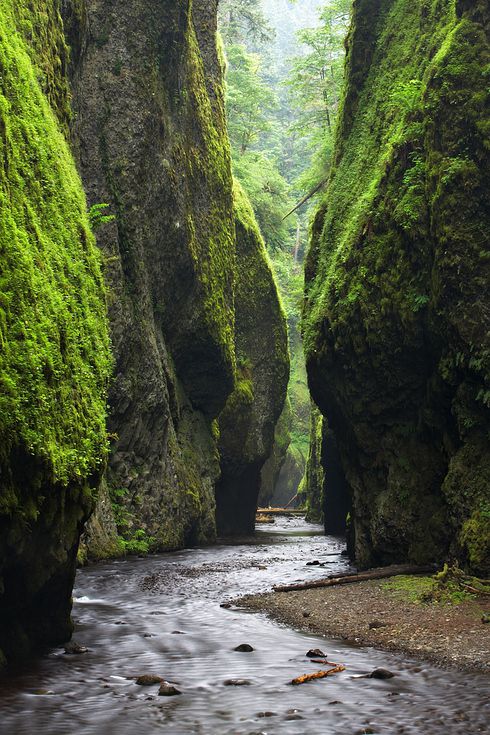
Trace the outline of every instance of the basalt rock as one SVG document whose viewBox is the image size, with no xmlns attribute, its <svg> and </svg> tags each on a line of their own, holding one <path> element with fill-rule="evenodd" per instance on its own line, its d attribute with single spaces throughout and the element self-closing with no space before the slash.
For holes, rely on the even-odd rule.
<svg viewBox="0 0 490 735">
<path fill-rule="evenodd" d="M 236 184 L 235 195 L 237 266 L 235 341 L 237 360 L 237 376 L 235 388 L 219 418 L 219 447 L 221 458 L 221 476 L 216 489 L 217 516 L 218 532 L 223 535 L 253 532 L 262 468 L 272 450 L 275 426 L 284 405 L 289 374 L 286 322 L 264 246 L 249 203 L 240 187 Z"/>
<path fill-rule="evenodd" d="M 0 664 L 29 654 L 36 647 L 64 642 L 71 634 L 71 598 L 80 529 L 92 510 L 106 451 L 106 387 L 111 365 L 103 288 L 98 251 L 89 224 L 84 193 L 65 135 L 68 123 L 67 51 L 56 5 L 49 1 L 3 0 L 0 11 L 0 452 Z"/>
<path fill-rule="evenodd" d="M 234 386 L 234 282 L 235 256 L 231 174 L 223 102 L 223 64 L 216 47 L 216 3 L 186 0 L 154 2 L 150 0 L 86 0 L 64 3 L 65 26 L 72 51 L 71 76 L 73 95 L 72 139 L 90 204 L 107 203 L 115 219 L 99 229 L 97 240 L 104 255 L 115 371 L 109 395 L 109 430 L 112 440 L 104 506 L 116 505 L 118 527 L 127 549 L 168 548 L 214 540 L 214 484 L 219 474 L 214 421 Z M 104 544 L 97 527 L 105 529 L 104 510 L 100 505 L 89 531 L 88 556 L 110 555 L 114 549 L 114 537 Z"/>
<path fill-rule="evenodd" d="M 352 502 L 353 547 L 357 563 L 363 567 L 405 560 L 419 562 L 440 561 L 449 554 L 479 574 L 488 574 L 490 544 L 489 483 L 490 327 L 488 234 L 490 227 L 488 190 L 489 150 L 488 86 L 482 71 L 490 61 L 488 3 L 411 0 L 359 0 L 354 5 L 352 26 L 347 43 L 346 87 L 328 193 L 316 218 L 306 270 L 306 302 L 303 326 L 309 381 L 314 399 L 334 431 Z"/>
<path fill-rule="evenodd" d="M 276 425 L 274 433 L 274 441 L 271 455 L 262 467 L 261 476 L 260 492 L 258 501 L 259 507 L 276 506 L 275 491 L 276 485 L 282 468 L 285 462 L 291 440 L 290 432 L 292 420 L 290 400 L 286 399 L 283 410 Z"/>
</svg>

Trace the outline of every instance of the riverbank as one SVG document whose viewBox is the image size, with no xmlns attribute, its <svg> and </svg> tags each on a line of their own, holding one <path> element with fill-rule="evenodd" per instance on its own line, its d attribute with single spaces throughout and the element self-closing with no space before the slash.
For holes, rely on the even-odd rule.
<svg viewBox="0 0 490 735">
<path fill-rule="evenodd" d="M 240 598 L 238 605 L 266 613 L 273 619 L 306 632 L 339 638 L 350 643 L 402 653 L 446 667 L 467 671 L 490 673 L 490 623 L 482 622 L 490 613 L 490 600 L 489 596 L 453 595 L 453 599 L 424 601 L 424 595 L 429 599 L 432 580 L 428 577 L 393 577 L 388 579 L 360 582 L 342 586 L 295 591 L 267 593 Z"/>
</svg>

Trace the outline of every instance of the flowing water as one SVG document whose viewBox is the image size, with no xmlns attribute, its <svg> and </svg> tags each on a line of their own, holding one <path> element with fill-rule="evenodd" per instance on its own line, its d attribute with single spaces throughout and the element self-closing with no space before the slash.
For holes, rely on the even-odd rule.
<svg viewBox="0 0 490 735">
<path fill-rule="evenodd" d="M 488 733 L 490 683 L 488 677 L 445 671 L 401 656 L 350 646 L 341 642 L 300 633 L 278 625 L 262 615 L 235 608 L 223 609 L 219 604 L 241 594 L 269 589 L 273 583 L 316 577 L 348 568 L 338 539 L 321 536 L 321 528 L 296 518 L 278 520 L 272 530 L 259 531 L 254 542 L 187 550 L 145 558 L 135 558 L 82 569 L 77 575 L 74 610 L 75 640 L 89 649 L 85 654 L 67 655 L 61 647 L 0 682 L 0 732 L 12 735 L 158 734 L 251 735 L 267 734 L 296 735 L 377 733 L 402 734 Z M 294 687 L 288 683 L 292 678 L 316 669 L 304 656 L 307 649 L 321 647 L 332 661 L 345 664 L 346 671 L 326 679 Z M 161 675 L 182 690 L 181 696 L 158 697 L 158 686 L 140 687 L 130 678 L 149 673 Z M 395 678 L 384 680 L 351 678 L 380 666 L 396 672 Z M 240 643 L 249 643 L 256 649 L 248 654 L 232 650 Z M 248 686 L 225 686 L 226 679 L 247 679 Z M 318 559 L 329 563 L 324 567 L 306 566 L 307 561 Z"/>
</svg>

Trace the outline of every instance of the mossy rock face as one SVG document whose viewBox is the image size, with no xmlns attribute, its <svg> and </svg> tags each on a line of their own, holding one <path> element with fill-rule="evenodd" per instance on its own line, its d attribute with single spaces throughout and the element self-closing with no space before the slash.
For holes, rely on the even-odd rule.
<svg viewBox="0 0 490 735">
<path fill-rule="evenodd" d="M 98 252 L 89 224 L 84 193 L 64 134 L 69 118 L 66 66 L 67 52 L 55 3 L 5 0 L 0 7 L 0 510 L 0 649 L 8 659 L 17 659 L 38 646 L 66 640 L 71 632 L 70 613 L 76 554 L 81 527 L 91 511 L 106 456 L 106 388 L 111 367 L 105 299 Z"/>
<path fill-rule="evenodd" d="M 291 441 L 290 431 L 292 418 L 291 411 L 291 405 L 289 399 L 287 398 L 282 412 L 275 427 L 273 448 L 271 454 L 263 466 L 261 472 L 261 482 L 258 503 L 260 508 L 274 504 L 274 492 L 278 478 L 285 461 Z"/>
<path fill-rule="evenodd" d="M 358 0 L 348 41 L 347 83 L 328 195 L 316 218 L 307 266 L 306 304 L 303 327 L 309 381 L 313 397 L 334 430 L 353 502 L 352 522 L 356 560 L 362 566 L 405 559 L 416 561 L 441 560 L 450 552 L 474 570 L 488 573 L 489 547 L 488 527 L 490 362 L 488 281 L 490 266 L 488 243 L 490 212 L 488 200 L 489 146 L 488 87 L 486 73 L 490 60 L 488 33 L 489 13 L 487 3 L 416 0 Z"/>
<path fill-rule="evenodd" d="M 219 418 L 219 448 L 221 459 L 221 478 L 216 489 L 217 516 L 218 532 L 223 535 L 253 532 L 262 467 L 272 451 L 275 426 L 284 405 L 289 374 L 289 363 L 286 322 L 269 262 L 250 204 L 240 186 L 235 183 L 235 195 L 237 266 L 235 340 L 237 360 L 237 372 L 235 388 Z"/>
<path fill-rule="evenodd" d="M 116 366 L 109 397 L 110 410 L 109 431 L 114 437 L 106 481 L 127 512 L 128 541 L 133 532 L 145 533 L 155 548 L 171 548 L 215 538 L 213 485 L 219 473 L 213 424 L 234 385 L 234 295 L 235 257 L 231 170 L 223 101 L 223 64 L 216 47 L 216 5 L 202 0 L 153 1 L 149 0 L 72 0 L 62 4 L 66 30 L 72 50 L 73 125 L 72 137 L 90 203 L 105 202 L 116 219 L 98 231 L 98 243 L 104 255 L 113 348 Z"/>
<path fill-rule="evenodd" d="M 312 403 L 310 417 L 310 436 L 308 457 L 306 463 L 305 472 L 300 485 L 300 501 L 306 510 L 306 520 L 313 522 L 323 522 L 323 497 L 324 471 L 321 460 L 323 425 L 323 418 L 317 407 Z"/>
</svg>

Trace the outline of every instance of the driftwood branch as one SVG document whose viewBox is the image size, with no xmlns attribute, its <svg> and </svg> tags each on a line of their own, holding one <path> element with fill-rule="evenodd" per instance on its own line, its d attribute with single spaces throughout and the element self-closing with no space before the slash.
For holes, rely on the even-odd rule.
<svg viewBox="0 0 490 735">
<path fill-rule="evenodd" d="M 400 575 L 427 574 L 433 574 L 436 570 L 435 566 L 394 565 L 392 566 L 373 569 L 357 573 L 348 573 L 333 575 L 323 579 L 308 582 L 274 586 L 274 591 L 284 592 L 311 589 L 364 581 L 380 579 Z"/>
<path fill-rule="evenodd" d="M 341 672 L 345 670 L 345 667 L 342 665 L 335 665 L 335 667 L 325 671 L 319 671 L 311 674 L 307 674 L 297 677 L 291 681 L 291 685 L 297 685 L 309 682 L 315 680 L 328 677 Z"/>
</svg>

